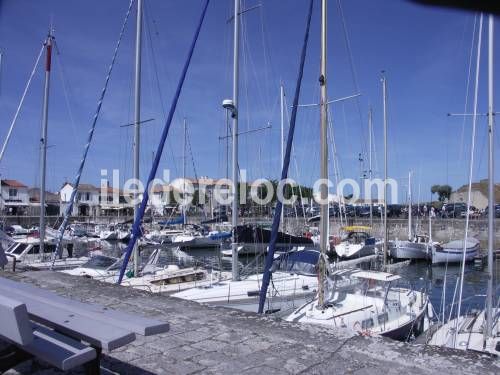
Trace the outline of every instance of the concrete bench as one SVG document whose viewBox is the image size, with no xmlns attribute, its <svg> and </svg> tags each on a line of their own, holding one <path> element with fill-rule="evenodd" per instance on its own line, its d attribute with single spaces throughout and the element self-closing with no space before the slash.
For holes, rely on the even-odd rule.
<svg viewBox="0 0 500 375">
<path fill-rule="evenodd" d="M 13 300 L 18 301 L 25 305 L 26 313 L 31 321 L 41 324 L 71 339 L 87 343 L 95 350 L 96 358 L 93 362 L 93 368 L 91 372 L 99 373 L 99 359 L 102 350 L 110 351 L 123 346 L 135 340 L 136 334 L 146 336 L 166 332 L 170 329 L 168 323 L 155 320 L 132 314 L 125 313 L 97 305 L 84 303 L 60 296 L 49 291 L 41 289 L 31 285 L 10 280 L 0 277 L 0 295 Z"/>
<path fill-rule="evenodd" d="M 64 371 L 71 369 L 89 362 L 95 359 L 97 355 L 94 349 L 75 340 L 65 336 L 45 327 L 39 325 L 30 321 L 25 304 L 20 302 L 0 295 L 0 320 L 2 323 L 0 326 L 0 337 L 13 345 L 0 353 L 0 372 L 5 371 L 16 364 L 32 357 L 36 357 Z"/>
</svg>

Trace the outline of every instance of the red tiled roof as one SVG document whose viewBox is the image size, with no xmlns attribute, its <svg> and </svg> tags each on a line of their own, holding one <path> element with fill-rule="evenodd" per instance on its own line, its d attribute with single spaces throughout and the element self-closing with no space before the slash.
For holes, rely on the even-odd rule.
<svg viewBox="0 0 500 375">
<path fill-rule="evenodd" d="M 2 179 L 1 182 L 2 185 L 11 187 L 22 188 L 26 188 L 27 186 L 16 180 L 4 179 Z"/>
</svg>

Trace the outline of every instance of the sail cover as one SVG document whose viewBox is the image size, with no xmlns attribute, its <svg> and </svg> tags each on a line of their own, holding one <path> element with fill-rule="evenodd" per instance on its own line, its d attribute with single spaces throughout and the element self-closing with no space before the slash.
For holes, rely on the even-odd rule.
<svg viewBox="0 0 500 375">
<path fill-rule="evenodd" d="M 275 272 L 279 271 L 288 272 L 309 276 L 316 276 L 318 271 L 317 269 L 320 253 L 318 250 L 310 249 L 296 251 L 288 252 L 281 255 L 275 259 L 270 270 L 271 272 Z"/>
</svg>

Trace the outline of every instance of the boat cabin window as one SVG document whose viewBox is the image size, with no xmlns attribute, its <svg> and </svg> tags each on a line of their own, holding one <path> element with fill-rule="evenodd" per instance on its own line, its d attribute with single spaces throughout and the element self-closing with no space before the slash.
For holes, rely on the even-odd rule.
<svg viewBox="0 0 500 375">
<path fill-rule="evenodd" d="M 354 243 L 356 244 L 360 243 L 364 243 L 367 238 L 369 237 L 367 233 L 361 232 L 350 232 L 347 237 L 347 239 L 350 243 Z"/>
<path fill-rule="evenodd" d="M 388 320 L 388 314 L 389 313 L 385 312 L 379 315 L 378 316 L 378 321 L 379 325 L 385 324 Z"/>
<path fill-rule="evenodd" d="M 39 254 L 39 245 L 33 245 L 33 246 L 28 252 L 28 254 Z"/>
<path fill-rule="evenodd" d="M 84 268 L 89 268 L 105 270 L 106 269 L 113 265 L 117 260 L 114 258 L 109 257 L 105 256 L 97 255 L 98 256 L 94 256 L 88 261 L 81 266 Z"/>
<path fill-rule="evenodd" d="M 390 283 L 373 279 L 361 279 L 358 285 L 357 290 L 358 293 L 364 295 L 382 297 L 384 296 L 387 288 L 389 287 Z"/>
<path fill-rule="evenodd" d="M 426 237 L 424 236 L 417 236 L 417 243 L 426 243 Z"/>
<path fill-rule="evenodd" d="M 12 251 L 11 252 L 12 254 L 16 254 L 20 255 L 26 249 L 28 245 L 23 243 L 19 243 L 17 247 Z"/>
<path fill-rule="evenodd" d="M 374 322 L 372 318 L 370 318 L 362 321 L 361 326 L 362 326 L 362 330 L 366 330 L 372 328 L 374 326 Z"/>
<path fill-rule="evenodd" d="M 45 244 L 44 248 L 44 252 L 45 254 L 52 253 L 55 251 L 55 245 L 49 245 Z M 40 246 L 38 245 L 33 245 L 33 247 L 29 250 L 28 254 L 39 254 L 40 252 Z"/>
</svg>

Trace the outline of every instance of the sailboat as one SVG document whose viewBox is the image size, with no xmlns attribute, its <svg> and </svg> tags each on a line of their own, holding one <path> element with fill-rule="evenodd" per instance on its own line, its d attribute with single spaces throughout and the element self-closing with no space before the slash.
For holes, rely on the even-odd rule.
<svg viewBox="0 0 500 375">
<path fill-rule="evenodd" d="M 395 284 L 401 280 L 400 276 L 385 272 L 373 271 L 363 271 L 355 269 L 334 271 L 323 258 L 327 252 L 326 240 L 328 231 L 327 225 L 323 224 L 321 228 L 321 255 L 320 259 L 323 263 L 323 269 L 319 268 L 319 278 L 318 293 L 316 298 L 300 307 L 287 317 L 287 321 L 324 326 L 335 328 L 345 328 L 366 335 L 380 335 L 402 340 L 407 340 L 413 335 L 417 335 L 424 330 L 424 322 L 429 304 L 427 295 Z M 327 168 L 328 157 L 327 152 L 327 76 L 326 68 L 327 44 L 326 40 L 327 18 L 327 0 L 322 0 L 321 15 L 321 37 L 320 84 L 321 98 L 320 102 L 321 138 L 321 179 L 328 180 Z M 328 204 L 321 208 L 321 223 L 328 223 Z M 326 186 L 323 187 L 322 198 L 327 196 Z M 383 77 L 384 100 L 385 104 L 385 77 Z M 384 251 L 388 242 L 384 240 Z"/>
<path fill-rule="evenodd" d="M 429 340 L 429 345 L 443 346 L 463 350 L 469 350 L 491 355 L 500 356 L 500 301 L 498 291 L 494 284 L 494 261 L 493 257 L 494 245 L 494 217 L 495 213 L 494 188 L 494 162 L 493 81 L 493 34 L 494 24 L 493 15 L 489 14 L 488 70 L 488 124 L 489 146 L 488 174 L 488 279 L 485 309 L 464 315 L 460 315 L 465 262 L 467 258 L 467 246 L 462 246 L 462 262 L 460 282 L 460 291 L 458 305 L 457 317 L 439 326 Z M 473 135 L 475 132 L 475 122 L 477 115 L 477 89 L 481 39 L 482 33 L 483 16 L 481 13 L 479 25 L 478 52 L 476 71 L 476 86 L 474 112 L 474 125 Z M 469 191 L 468 206 L 470 206 L 470 182 Z M 472 172 L 473 158 L 471 158 L 470 168 Z M 466 231 L 464 242 L 468 240 Z M 473 156 L 473 147 L 471 153 Z"/>
<path fill-rule="evenodd" d="M 45 70 L 44 91 L 42 121 L 42 129 L 40 139 L 40 216 L 39 227 L 36 235 L 29 234 L 25 235 L 20 238 L 15 238 L 13 243 L 4 251 L 18 262 L 22 262 L 24 267 L 30 267 L 38 269 L 45 269 L 51 266 L 50 259 L 55 248 L 55 241 L 56 233 L 46 226 L 45 207 L 46 197 L 47 142 L 49 101 L 49 93 L 52 59 L 52 51 L 55 41 L 51 28 L 50 30 L 39 54 L 12 122 L 8 133 L 0 154 L 0 160 L 3 155 L 10 138 L 11 134 L 30 84 L 43 51 L 45 50 Z M 61 269 L 75 267 L 85 262 L 88 258 L 84 257 L 80 258 L 72 258 L 73 252 L 73 246 L 75 241 L 69 233 L 64 233 L 61 239 L 65 246 L 62 248 L 58 258 L 54 261 L 54 267 Z"/>
<path fill-rule="evenodd" d="M 342 229 L 346 234 L 338 244 L 333 244 L 335 252 L 339 258 L 346 259 L 352 259 L 376 254 L 377 250 L 377 240 L 369 232 L 372 228 L 365 226 L 347 226 L 342 228 Z"/>
<path fill-rule="evenodd" d="M 391 258 L 400 259 L 427 260 L 431 258 L 435 249 L 438 244 L 437 242 L 433 242 L 431 238 L 431 216 L 429 212 L 429 234 L 417 234 L 413 233 L 412 220 L 412 204 L 411 181 L 411 170 L 408 177 L 408 240 L 401 240 L 397 239 L 389 243 L 389 249 Z"/>
<path fill-rule="evenodd" d="M 277 241 L 286 243 L 288 252 L 278 256 L 273 260 L 272 269 L 273 276 L 271 288 L 266 291 L 267 302 L 264 313 L 271 314 L 286 315 L 295 308 L 313 297 L 316 293 L 318 284 L 317 273 L 317 266 L 320 254 L 316 249 L 310 249 L 299 247 L 293 241 L 291 236 L 285 237 L 278 235 Z M 254 232 L 254 227 L 236 226 L 233 232 L 236 240 L 233 244 L 232 258 L 233 262 L 233 275 L 231 280 L 219 281 L 208 287 L 201 287 L 174 294 L 175 297 L 186 299 L 217 306 L 228 306 L 242 310 L 255 312 L 260 305 L 261 287 L 265 276 L 261 273 L 244 275 L 240 275 L 240 270 L 235 268 L 234 262 L 238 257 L 241 237 L 236 236 L 240 232 L 237 228 L 244 228 L 250 238 L 256 233 L 257 237 L 256 246 L 268 245 L 272 234 L 270 230 Z M 235 0 L 235 40 L 238 41 L 239 7 L 239 0 Z M 308 37 L 304 42 L 300 70 L 302 76 L 303 66 Z M 309 35 L 310 22 L 312 14 L 312 1 L 309 8 L 306 36 Z M 301 80 L 299 80 L 294 101 L 294 110 L 296 114 L 296 107 Z M 235 57 L 238 53 L 237 43 L 235 43 Z M 294 132 L 290 126 L 289 139 Z M 237 72 L 237 58 L 234 70 Z M 276 212 L 275 220 L 280 217 Z M 291 148 L 290 140 L 287 149 Z M 237 83 L 237 73 L 235 77 Z"/>
<path fill-rule="evenodd" d="M 250 254 L 254 255 L 266 253 L 271 237 L 271 229 L 253 224 L 238 225 L 234 230 L 237 243 L 240 244 L 238 251 L 239 254 Z M 276 246 L 280 251 L 289 251 L 296 247 L 311 247 L 315 245 L 312 239 L 304 236 L 285 233 L 280 231 L 278 235 Z"/>
</svg>

